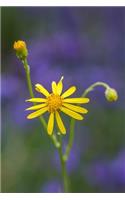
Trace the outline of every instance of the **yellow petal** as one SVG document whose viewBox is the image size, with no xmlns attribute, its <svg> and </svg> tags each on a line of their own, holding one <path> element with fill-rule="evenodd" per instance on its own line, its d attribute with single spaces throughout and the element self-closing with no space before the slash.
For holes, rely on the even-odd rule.
<svg viewBox="0 0 125 200">
<path fill-rule="evenodd" d="M 37 117 L 41 115 L 47 111 L 48 109 L 48 107 L 44 107 L 46 108 L 43 108 L 28 115 L 27 118 L 28 119 L 32 119 Z"/>
<path fill-rule="evenodd" d="M 87 98 L 67 98 L 69 99 L 64 99 L 63 102 L 72 103 L 88 103 L 89 101 L 89 99 Z"/>
<path fill-rule="evenodd" d="M 52 135 L 54 124 L 54 113 L 51 113 L 49 117 L 47 129 L 48 134 L 51 135 Z"/>
<path fill-rule="evenodd" d="M 25 110 L 36 110 L 46 106 L 48 105 L 44 103 L 45 104 L 41 104 L 30 107 Z"/>
<path fill-rule="evenodd" d="M 44 98 L 32 98 L 27 100 L 26 101 L 26 102 L 30 102 L 39 103 L 46 102 L 48 100 Z"/>
<path fill-rule="evenodd" d="M 70 109 L 79 113 L 84 113 L 84 114 L 88 112 L 88 110 L 79 106 L 76 106 L 71 104 L 63 103 L 63 107 L 64 106 Z"/>
<path fill-rule="evenodd" d="M 36 91 L 37 91 L 41 93 L 47 97 L 49 96 L 49 92 L 40 84 L 36 84 L 35 87 Z"/>
<path fill-rule="evenodd" d="M 52 92 L 55 94 L 57 94 L 57 86 L 55 81 L 53 81 L 52 84 Z"/>
<path fill-rule="evenodd" d="M 83 118 L 84 117 L 79 114 L 64 107 L 61 107 L 60 110 L 66 114 L 72 117 L 73 118 L 77 119 L 78 120 L 82 120 Z"/>
<path fill-rule="evenodd" d="M 66 134 L 66 130 L 62 120 L 59 113 L 56 111 L 55 116 L 56 116 L 56 120 L 59 128 L 62 134 Z"/>
<path fill-rule="evenodd" d="M 64 98 L 65 98 L 72 95 L 76 90 L 76 88 L 77 87 L 73 86 L 71 87 L 63 93 L 61 97 Z"/>
<path fill-rule="evenodd" d="M 57 85 L 57 92 L 59 96 L 62 92 L 63 86 L 62 79 L 63 81 L 63 79 L 63 75 Z"/>
</svg>

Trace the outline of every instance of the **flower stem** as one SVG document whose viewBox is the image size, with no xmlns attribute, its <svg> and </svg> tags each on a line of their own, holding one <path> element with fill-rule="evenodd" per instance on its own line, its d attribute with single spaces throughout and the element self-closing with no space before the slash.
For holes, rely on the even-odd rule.
<svg viewBox="0 0 125 200">
<path fill-rule="evenodd" d="M 34 95 L 32 85 L 30 74 L 30 68 L 26 59 L 23 61 L 23 63 L 26 75 L 27 82 L 28 88 L 30 95 L 31 98 L 34 98 Z M 39 118 L 44 128 L 46 129 L 47 126 L 45 121 L 43 117 L 41 115 Z"/>
<path fill-rule="evenodd" d="M 67 146 L 66 149 L 65 153 L 63 157 L 65 161 L 67 161 L 70 153 L 70 151 L 72 147 L 74 139 L 74 129 L 75 125 L 75 121 L 72 117 L 70 124 L 70 128 L 69 141 Z"/>
<path fill-rule="evenodd" d="M 30 74 L 30 68 L 28 64 L 27 59 L 25 59 L 21 62 L 23 63 L 26 75 L 26 77 L 28 88 L 30 95 L 31 98 L 34 98 L 34 95 L 32 85 Z M 60 144 L 57 139 L 55 135 L 53 134 L 51 137 L 52 141 L 56 148 L 59 148 Z M 40 116 L 39 119 L 41 123 L 45 130 L 46 132 L 47 130 L 47 126 L 46 122 L 42 116 Z"/>
<path fill-rule="evenodd" d="M 60 159 L 62 171 L 62 175 L 64 188 L 64 192 L 67 193 L 69 190 L 69 183 L 66 167 L 66 160 L 63 159 L 62 144 L 62 139 L 60 135 L 60 144 L 61 144 L 59 149 L 58 147 L 58 151 Z"/>
<path fill-rule="evenodd" d="M 107 89 L 108 87 L 109 89 L 109 85 L 103 82 L 97 82 L 91 85 L 83 92 L 82 97 L 85 97 L 89 92 L 93 91 L 96 86 L 101 86 Z"/>
<path fill-rule="evenodd" d="M 75 123 L 75 119 L 72 118 L 70 124 L 70 130 L 69 139 L 66 149 L 65 154 L 63 156 L 64 160 L 67 161 L 70 154 L 71 149 L 74 141 L 74 131 Z M 107 89 L 108 87 L 109 89 L 109 85 L 103 82 L 97 82 L 93 84 L 88 87 L 83 93 L 81 97 L 86 97 L 86 96 L 89 92 L 93 91 L 96 86 L 102 86 Z"/>
<path fill-rule="evenodd" d="M 28 64 L 26 58 L 23 62 L 26 75 L 27 83 L 29 91 L 31 98 L 35 98 L 34 97 L 32 86 L 30 75 L 30 68 Z"/>
<path fill-rule="evenodd" d="M 66 169 L 66 164 L 64 160 L 63 161 L 62 145 L 62 140 L 61 143 L 58 141 L 56 135 L 53 133 L 51 137 L 52 141 L 54 145 L 58 150 L 58 151 L 60 158 L 61 165 L 62 169 L 62 174 L 64 185 L 64 191 L 67 192 L 68 190 L 67 174 Z M 26 76 L 28 88 L 30 95 L 31 98 L 34 98 L 34 95 L 32 85 L 30 74 L 30 68 L 28 64 L 26 59 L 21 62 L 23 63 L 26 74 Z M 41 123 L 43 126 L 45 130 L 46 132 L 47 130 L 47 126 L 46 122 L 42 116 L 39 117 Z"/>
</svg>

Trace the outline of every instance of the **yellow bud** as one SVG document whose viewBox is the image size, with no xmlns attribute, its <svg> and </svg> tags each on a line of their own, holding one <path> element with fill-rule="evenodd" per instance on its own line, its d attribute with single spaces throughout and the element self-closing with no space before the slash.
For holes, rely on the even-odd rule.
<svg viewBox="0 0 125 200">
<path fill-rule="evenodd" d="M 110 87 L 106 89 L 105 92 L 105 96 L 108 101 L 113 102 L 111 101 L 116 101 L 118 99 L 118 95 L 116 90 L 112 88 L 110 88 Z"/>
<path fill-rule="evenodd" d="M 27 51 L 26 43 L 23 41 L 19 40 L 16 42 L 15 40 L 13 47 L 16 51 L 16 54 L 18 58 L 22 60 L 26 58 L 28 54 L 28 49 Z"/>
<path fill-rule="evenodd" d="M 19 40 L 16 42 L 15 40 L 14 45 L 14 49 L 17 50 L 26 48 L 26 43 L 23 41 Z"/>
</svg>

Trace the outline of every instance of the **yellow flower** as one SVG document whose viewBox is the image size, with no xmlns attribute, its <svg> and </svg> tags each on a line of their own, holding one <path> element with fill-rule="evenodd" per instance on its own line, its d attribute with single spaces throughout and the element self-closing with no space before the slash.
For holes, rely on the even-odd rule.
<svg viewBox="0 0 125 200">
<path fill-rule="evenodd" d="M 30 119 L 38 117 L 46 112 L 48 112 L 50 113 L 47 127 L 47 131 L 49 135 L 51 135 L 53 131 L 54 125 L 54 118 L 55 118 L 59 129 L 62 134 L 66 134 L 66 130 L 62 120 L 60 114 L 61 111 L 66 114 L 73 118 L 78 120 L 82 120 L 83 118 L 84 117 L 80 114 L 84 114 L 88 112 L 88 110 L 79 106 L 73 105 L 72 104 L 72 103 L 77 104 L 82 104 L 90 102 L 88 98 L 66 98 L 72 95 L 76 90 L 76 87 L 74 86 L 71 87 L 62 94 L 63 86 L 63 82 L 62 84 L 63 76 L 58 83 L 57 83 L 53 81 L 52 84 L 52 93 L 50 93 L 40 84 L 36 84 L 35 87 L 36 91 L 41 93 L 46 97 L 44 98 L 32 98 L 25 101 L 29 102 L 40 103 L 37 105 L 35 105 L 26 109 L 27 110 L 36 110 L 36 111 L 28 115 L 27 118 Z"/>
<path fill-rule="evenodd" d="M 13 47 L 16 51 L 17 57 L 21 59 L 23 59 L 27 57 L 28 53 L 27 46 L 26 48 L 26 43 L 24 41 L 20 40 L 16 41 L 18 42 L 15 41 Z"/>
<path fill-rule="evenodd" d="M 15 40 L 14 45 L 15 46 L 13 46 L 15 50 L 23 49 L 26 48 L 26 43 L 23 41 L 19 40 L 16 42 Z"/>
<path fill-rule="evenodd" d="M 111 89 L 110 87 L 106 89 L 105 94 L 106 99 L 111 102 L 114 101 L 116 101 L 118 99 L 118 95 L 116 90 L 112 88 Z"/>
</svg>

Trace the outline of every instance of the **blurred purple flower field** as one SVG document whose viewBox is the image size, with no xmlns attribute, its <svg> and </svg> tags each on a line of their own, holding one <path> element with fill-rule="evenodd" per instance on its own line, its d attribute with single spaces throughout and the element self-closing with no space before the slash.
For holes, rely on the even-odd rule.
<svg viewBox="0 0 125 200">
<path fill-rule="evenodd" d="M 100 81 L 104 81 L 117 90 L 119 97 L 117 102 L 113 103 L 107 102 L 104 95 L 104 89 L 99 87 L 89 94 L 90 103 L 87 107 L 89 113 L 84 121 L 76 124 L 75 131 L 75 141 L 67 166 L 69 176 L 71 180 L 71 192 L 125 192 L 125 108 L 125 47 L 124 43 L 125 27 L 125 8 L 115 7 L 48 7 L 44 8 L 40 7 L 16 7 L 8 8 L 2 8 L 2 62 L 1 85 L 2 109 L 2 121 L 3 125 L 2 129 L 2 188 L 3 192 L 63 192 L 60 174 L 60 167 L 57 154 L 39 123 L 36 119 L 31 122 L 26 119 L 26 112 L 27 104 L 25 101 L 29 96 L 25 75 L 23 67 L 15 55 L 13 48 L 13 42 L 19 39 L 26 41 L 29 51 L 28 60 L 31 71 L 31 77 L 33 84 L 40 83 L 50 91 L 52 80 L 57 81 L 64 75 L 64 90 L 73 85 L 77 86 L 77 96 L 81 96 L 85 89 L 95 82 Z M 15 158 L 15 168 L 17 171 L 12 170 L 12 163 Z M 64 117 L 68 129 L 69 129 L 68 118 Z M 15 26 L 15 32 L 11 29 Z M 17 148 L 19 142 L 21 148 Z M 66 141 L 69 136 L 67 132 Z M 21 164 L 19 168 L 19 160 Z M 10 180 L 13 177 L 12 183 Z"/>
<path fill-rule="evenodd" d="M 110 160 L 106 160 L 106 159 L 98 161 L 95 161 L 88 166 L 87 166 L 85 171 L 83 173 L 90 185 L 95 185 L 101 189 L 102 191 L 109 192 L 116 192 L 117 189 L 117 192 L 125 192 L 125 152 L 123 149 L 122 151 L 118 153 L 114 159 Z M 103 187 L 103 191 L 102 189 Z"/>
</svg>

